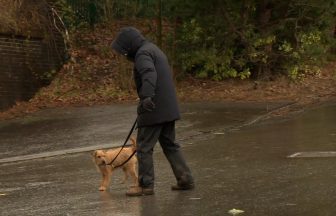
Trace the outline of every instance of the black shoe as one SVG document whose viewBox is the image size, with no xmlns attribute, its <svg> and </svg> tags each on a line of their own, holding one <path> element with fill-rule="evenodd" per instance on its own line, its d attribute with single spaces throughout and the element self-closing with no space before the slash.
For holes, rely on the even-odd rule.
<svg viewBox="0 0 336 216">
<path fill-rule="evenodd" d="M 178 185 L 174 185 L 170 188 L 173 190 L 191 190 L 195 188 L 195 187 L 194 183 L 190 183 L 192 184 L 182 184 L 184 185 L 180 184 L 182 185 L 176 184 Z"/>
</svg>

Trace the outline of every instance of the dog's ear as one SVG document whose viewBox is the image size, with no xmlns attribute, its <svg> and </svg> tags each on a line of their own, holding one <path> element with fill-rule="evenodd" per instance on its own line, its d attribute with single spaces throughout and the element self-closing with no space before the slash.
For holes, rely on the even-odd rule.
<svg viewBox="0 0 336 216">
<path fill-rule="evenodd" d="M 91 156 L 95 158 L 97 155 L 97 150 L 96 150 L 92 152 L 91 151 Z"/>
</svg>

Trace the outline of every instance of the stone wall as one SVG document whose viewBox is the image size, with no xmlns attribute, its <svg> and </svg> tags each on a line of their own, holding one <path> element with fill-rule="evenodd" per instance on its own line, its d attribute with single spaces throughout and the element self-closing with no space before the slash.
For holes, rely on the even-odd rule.
<svg viewBox="0 0 336 216">
<path fill-rule="evenodd" d="M 64 41 L 60 33 L 54 32 L 54 37 L 48 41 L 43 38 L 28 38 L 10 35 L 0 35 L 0 110 L 6 109 L 13 105 L 17 101 L 28 100 L 34 95 L 41 86 L 48 84 L 48 81 L 45 77 L 45 75 L 58 70 L 64 61 L 65 51 Z"/>
</svg>

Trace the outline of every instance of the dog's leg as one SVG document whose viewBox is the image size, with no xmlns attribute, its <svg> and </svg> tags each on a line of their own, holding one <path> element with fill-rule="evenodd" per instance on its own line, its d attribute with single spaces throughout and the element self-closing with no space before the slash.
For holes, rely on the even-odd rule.
<svg viewBox="0 0 336 216">
<path fill-rule="evenodd" d="M 105 167 L 101 169 L 102 173 L 101 171 L 102 175 L 102 180 L 101 184 L 99 188 L 100 191 L 105 191 L 108 187 L 109 185 L 112 172 L 112 170 L 111 170 L 106 167 Z"/>
<path fill-rule="evenodd" d="M 99 191 L 105 191 L 106 189 L 105 184 L 106 174 L 102 174 L 102 179 L 99 189 Z"/>
<path fill-rule="evenodd" d="M 122 167 L 122 169 L 124 173 L 124 178 L 121 183 L 123 184 L 126 183 L 126 182 L 128 178 L 127 168 L 126 167 Z"/>
<path fill-rule="evenodd" d="M 102 178 L 101 183 L 99 189 L 101 191 L 105 191 L 106 189 L 105 183 L 107 178 L 108 178 L 107 176 L 108 174 L 105 166 L 104 168 L 100 168 L 101 174 L 102 174 Z"/>
<path fill-rule="evenodd" d="M 134 182 L 133 186 L 138 186 L 138 176 L 136 170 L 136 166 L 134 165 L 130 167 L 129 167 L 128 171 L 129 175 L 133 178 L 133 182 Z"/>
</svg>

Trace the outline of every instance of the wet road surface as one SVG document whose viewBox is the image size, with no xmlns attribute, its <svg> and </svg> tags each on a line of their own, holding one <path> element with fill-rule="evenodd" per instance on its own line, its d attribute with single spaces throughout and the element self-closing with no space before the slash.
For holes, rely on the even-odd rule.
<svg viewBox="0 0 336 216">
<path fill-rule="evenodd" d="M 134 216 L 168 215 L 229 215 L 228 211 L 234 208 L 244 210 L 243 215 L 285 215 L 320 216 L 336 214 L 336 206 L 334 202 L 336 195 L 335 183 L 336 177 L 336 158 L 287 158 L 295 152 L 336 151 L 336 104 L 331 104 L 307 111 L 291 119 L 272 121 L 263 121 L 244 127 L 238 127 L 272 109 L 264 105 L 226 104 L 192 104 L 183 106 L 183 120 L 178 123 L 178 137 L 183 147 L 183 151 L 196 179 L 196 189 L 192 191 L 178 192 L 170 190 L 170 186 L 176 182 L 159 146 L 155 150 L 155 168 L 156 174 L 155 195 L 146 197 L 125 197 L 126 185 L 120 184 L 123 176 L 121 171 L 115 171 L 109 192 L 98 192 L 100 177 L 91 160 L 89 152 L 18 162 L 0 163 L 0 215 L 126 215 Z M 128 130 L 129 125 L 126 120 L 120 121 L 118 133 L 108 134 L 111 119 L 118 119 L 122 112 L 110 111 L 111 107 L 99 107 L 86 110 L 80 113 L 81 109 L 75 112 L 83 122 L 74 129 L 70 126 L 65 126 L 65 130 L 69 130 L 67 145 L 59 144 L 52 147 L 38 144 L 41 148 L 20 151 L 20 153 L 39 153 L 49 150 L 60 150 L 65 147 L 77 147 L 75 139 L 88 140 L 85 145 L 97 144 L 85 136 L 71 136 L 74 134 L 84 132 L 96 124 L 100 125 L 96 131 L 87 133 L 98 134 L 95 139 L 108 142 L 109 139 L 122 140 L 123 136 Z M 9 135 L 12 130 L 20 125 L 19 121 L 0 123 L 1 142 L 7 141 L 6 153 L 1 155 L 2 158 L 17 156 L 15 149 L 21 149 L 12 140 L 21 141 L 25 139 L 19 136 L 33 136 L 30 145 L 35 146 L 34 138 L 40 136 L 33 130 L 26 134 L 24 127 L 13 132 L 17 137 Z M 131 122 L 133 107 L 124 106 L 122 110 L 129 109 L 129 114 L 123 117 Z M 46 135 L 41 123 L 41 143 L 47 136 L 53 136 L 53 130 Z M 40 125 L 38 120 L 33 120 L 31 124 Z M 41 118 L 47 118 L 48 114 L 40 114 Z M 52 129 L 52 116 L 48 124 Z M 64 119 L 73 119 L 71 114 Z M 102 112 L 94 112 L 95 108 Z M 86 111 L 93 114 L 87 116 Z M 58 117 L 59 111 L 54 111 Z"/>
<path fill-rule="evenodd" d="M 62 154 L 62 151 L 67 151 L 82 152 L 88 149 L 94 149 L 106 147 L 120 146 L 124 141 L 136 117 L 135 112 L 137 106 L 123 105 L 115 105 L 113 106 L 103 106 L 84 108 L 54 109 L 42 111 L 24 118 L 7 121 L 0 121 L 0 160 L 11 157 L 26 155 L 45 154 Z M 187 104 L 182 106 L 183 121 L 178 121 L 177 128 L 178 126 L 177 134 L 180 140 L 187 139 L 188 137 L 200 135 L 219 128 L 223 129 L 233 127 L 256 117 L 261 114 L 278 107 L 287 103 L 263 104 L 256 104 L 234 103 L 230 104 L 218 103 L 211 103 L 207 104 L 197 103 Z"/>
</svg>

